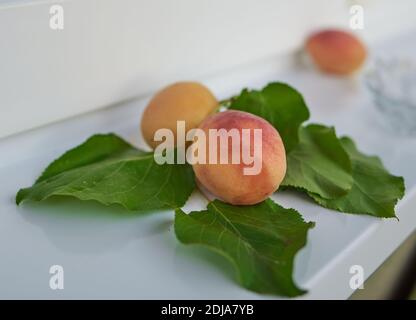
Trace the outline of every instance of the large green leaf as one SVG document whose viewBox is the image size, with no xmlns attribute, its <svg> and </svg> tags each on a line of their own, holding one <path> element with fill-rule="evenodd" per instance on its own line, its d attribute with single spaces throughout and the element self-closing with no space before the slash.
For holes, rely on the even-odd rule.
<svg viewBox="0 0 416 320">
<path fill-rule="evenodd" d="M 293 149 L 298 142 L 298 130 L 300 125 L 309 118 L 309 111 L 300 93 L 289 85 L 282 83 L 277 82 L 269 84 L 260 91 L 244 89 L 239 96 L 232 98 L 229 107 L 231 109 L 239 110 L 251 113 L 261 117 L 268 121 L 279 131 L 285 146 L 287 152 Z"/>
<path fill-rule="evenodd" d="M 351 158 L 352 161 L 354 182 L 351 190 L 348 194 L 337 199 L 325 199 L 316 194 L 308 193 L 316 202 L 325 207 L 349 213 L 359 213 L 372 215 L 378 217 L 395 217 L 394 209 L 397 201 L 403 197 L 405 189 L 403 178 L 394 176 L 387 171 L 378 157 L 371 156 L 367 156 L 358 151 L 352 140 L 346 137 L 340 139 L 343 146 Z"/>
<path fill-rule="evenodd" d="M 231 261 L 238 272 L 239 281 L 245 288 L 261 293 L 276 294 L 290 297 L 299 295 L 305 292 L 297 287 L 292 278 L 294 256 L 306 243 L 308 229 L 313 226 L 313 222 L 305 223 L 299 213 L 292 209 L 286 209 L 267 199 L 260 204 L 249 206 L 232 206 L 216 200 L 208 205 L 207 210 L 186 214 L 180 209 L 176 209 L 175 224 L 175 232 L 178 239 L 184 244 L 198 244 L 206 246 L 223 255 Z"/>
<path fill-rule="evenodd" d="M 50 164 L 33 186 L 19 191 L 16 198 L 17 205 L 25 200 L 31 200 L 40 201 L 56 195 L 63 196 L 71 196 L 83 200 L 94 200 L 106 205 L 119 204 L 130 210 L 149 210 L 182 207 L 194 188 L 194 178 L 192 168 L 188 165 L 178 165 L 168 164 L 160 165 L 155 162 L 153 153 L 138 150 L 114 134 L 95 135 L 79 146 L 69 151 Z"/>
<path fill-rule="evenodd" d="M 347 194 L 351 188 L 353 183 L 351 162 L 348 155 L 337 137 L 333 128 L 315 124 L 300 128 L 300 141 L 294 150 L 287 155 L 287 172 L 284 180 L 281 186 L 288 186 L 302 189 L 328 199 L 336 198 Z"/>
</svg>

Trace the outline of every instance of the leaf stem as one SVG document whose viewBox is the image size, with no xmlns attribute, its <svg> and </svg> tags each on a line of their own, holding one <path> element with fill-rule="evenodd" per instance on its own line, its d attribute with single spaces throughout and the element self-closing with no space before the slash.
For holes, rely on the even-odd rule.
<svg viewBox="0 0 416 320">
<path fill-rule="evenodd" d="M 232 102 L 235 97 L 233 96 L 231 97 L 226 99 L 220 100 L 218 104 L 218 109 L 216 110 L 218 110 L 222 107 L 226 108 L 230 108 L 228 107 L 230 106 Z"/>
</svg>

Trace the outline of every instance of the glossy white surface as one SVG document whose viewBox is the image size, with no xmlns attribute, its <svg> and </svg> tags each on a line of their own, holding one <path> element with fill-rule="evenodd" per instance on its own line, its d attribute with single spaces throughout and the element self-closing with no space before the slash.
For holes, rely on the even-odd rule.
<svg viewBox="0 0 416 320">
<path fill-rule="evenodd" d="M 42 203 L 25 203 L 20 208 L 14 205 L 14 195 L 20 187 L 29 186 L 47 164 L 66 150 L 82 142 L 93 133 L 114 131 L 139 146 L 143 146 L 138 129 L 141 112 L 148 99 L 134 101 L 0 140 L 0 298 L 194 298 L 224 298 L 241 299 L 266 297 L 247 291 L 236 284 L 232 268 L 221 258 L 203 248 L 183 246 L 175 239 L 172 227 L 173 211 L 144 215 L 126 212 L 118 208 L 108 208 L 92 203 L 83 203 L 71 200 L 53 200 Z M 399 220 L 381 220 L 366 216 L 342 214 L 321 208 L 306 198 L 289 192 L 274 195 L 273 198 L 284 206 L 297 208 L 307 220 L 316 221 L 316 226 L 309 234 L 309 242 L 296 258 L 295 277 L 299 285 L 310 290 L 304 298 L 347 298 L 351 293 L 349 267 L 354 264 L 363 265 L 366 277 L 370 275 L 382 262 L 416 227 L 416 215 L 412 212 L 416 205 L 416 194 L 413 187 L 416 182 L 416 139 L 398 138 L 378 124 L 377 113 L 359 79 L 344 79 L 325 76 L 292 64 L 290 59 L 275 57 L 202 80 L 222 99 L 236 93 L 243 87 L 261 87 L 271 80 L 280 80 L 292 84 L 302 92 L 311 110 L 312 120 L 335 126 L 340 134 L 347 134 L 355 138 L 360 149 L 370 154 L 379 154 L 392 173 L 405 175 L 408 188 L 406 198 L 398 205 Z M 414 33 L 382 44 L 374 52 L 415 57 Z M 63 265 L 65 274 L 65 289 L 53 291 L 49 287 L 49 267 L 55 264 Z M 206 202 L 195 192 L 185 207 L 186 211 L 203 209 Z"/>
</svg>

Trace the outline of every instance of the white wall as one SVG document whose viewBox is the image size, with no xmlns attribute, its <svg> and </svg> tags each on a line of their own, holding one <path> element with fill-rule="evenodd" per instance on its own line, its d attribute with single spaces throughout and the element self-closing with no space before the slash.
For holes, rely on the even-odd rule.
<svg viewBox="0 0 416 320">
<path fill-rule="evenodd" d="M 354 1 L 336 0 L 93 0 L 71 0 L 58 2 L 64 7 L 65 19 L 64 30 L 58 31 L 49 29 L 49 7 L 58 1 L 39 1 L 9 0 L 0 5 L 0 137 L 4 136 L 98 108 L 152 91 L 170 82 L 182 79 L 199 79 L 204 76 L 268 56 L 291 52 L 300 46 L 306 34 L 319 26 L 338 25 L 348 26 L 349 18 L 348 6 Z M 374 39 L 385 34 L 384 29 L 392 31 L 413 25 L 413 13 L 416 9 L 414 0 L 393 1 L 398 5 L 390 5 L 388 0 L 364 1 L 360 4 L 368 6 L 366 30 L 369 38 Z M 386 18 L 387 14 L 400 16 L 394 20 Z M 382 11 L 383 6 L 388 7 L 388 11 Z"/>
</svg>

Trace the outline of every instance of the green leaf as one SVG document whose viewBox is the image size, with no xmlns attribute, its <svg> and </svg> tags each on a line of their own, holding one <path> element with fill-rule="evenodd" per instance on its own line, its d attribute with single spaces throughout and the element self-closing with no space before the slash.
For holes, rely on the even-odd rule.
<svg viewBox="0 0 416 320">
<path fill-rule="evenodd" d="M 32 187 L 20 190 L 16 197 L 16 203 L 18 204 L 25 200 L 41 201 L 52 196 L 68 196 L 75 197 L 81 200 L 94 200 L 106 205 L 119 204 L 130 210 L 151 210 L 182 207 L 194 188 L 194 177 L 192 169 L 189 165 L 178 165 L 168 164 L 160 165 L 155 162 L 153 153 L 138 150 L 114 134 L 95 135 L 79 146 L 69 151 L 50 164 Z"/>
<path fill-rule="evenodd" d="M 238 272 L 239 280 L 244 287 L 255 292 L 273 294 L 292 297 L 306 292 L 298 288 L 292 278 L 294 256 L 306 243 L 308 229 L 314 226 L 314 222 L 305 223 L 299 213 L 292 209 L 286 209 L 267 199 L 260 204 L 249 206 L 235 206 L 226 204 L 218 200 L 213 201 L 208 205 L 207 210 L 186 214 L 180 209 L 176 209 L 175 222 L 175 232 L 177 237 L 182 243 L 203 245 L 223 255 L 231 261 Z"/>
<path fill-rule="evenodd" d="M 305 103 L 301 94 L 289 85 L 282 83 L 277 82 L 269 84 L 260 91 L 244 89 L 239 96 L 232 98 L 228 108 L 248 112 L 254 114 L 263 118 L 270 122 L 279 132 L 285 145 L 286 153 L 291 150 L 298 144 L 298 130 L 300 125 L 305 121 L 309 119 L 309 111 Z"/>
<path fill-rule="evenodd" d="M 349 137 L 344 137 L 340 139 L 343 146 L 351 158 L 352 161 L 354 182 L 351 191 L 346 195 L 337 199 L 324 199 L 318 195 L 310 193 L 309 194 L 316 202 L 325 207 L 345 212 L 367 214 L 379 217 L 395 217 L 394 209 L 397 201 L 403 197 L 405 190 L 404 179 L 401 177 L 393 176 L 386 170 L 378 157 L 371 156 L 367 156 L 358 151 L 353 141 Z"/>
<path fill-rule="evenodd" d="M 348 193 L 351 188 L 353 183 L 351 162 L 348 155 L 337 137 L 333 128 L 315 124 L 300 128 L 300 141 L 294 150 L 287 155 L 287 172 L 284 180 L 282 186 L 299 188 L 318 195 L 323 198 L 330 199 L 337 198 Z"/>
<path fill-rule="evenodd" d="M 97 134 L 88 139 L 87 141 L 75 148 L 68 151 L 49 165 L 35 182 L 39 182 L 48 178 L 56 175 L 65 171 L 84 166 L 108 159 L 119 157 L 123 157 L 123 153 L 134 152 L 146 154 L 144 151 L 140 151 L 135 149 L 128 143 L 114 134 Z"/>
</svg>

